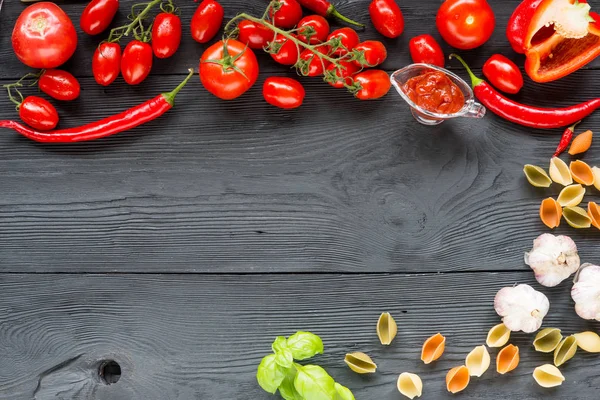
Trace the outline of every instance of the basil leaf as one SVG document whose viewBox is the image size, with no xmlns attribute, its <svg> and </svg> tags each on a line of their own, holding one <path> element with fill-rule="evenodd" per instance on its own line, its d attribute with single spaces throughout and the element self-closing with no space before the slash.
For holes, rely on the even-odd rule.
<svg viewBox="0 0 600 400">
<path fill-rule="evenodd" d="M 281 396 L 286 400 L 305 400 L 305 398 L 300 395 L 294 386 L 294 381 L 296 374 L 296 369 L 290 369 L 283 381 L 279 387 L 279 392 Z"/>
<path fill-rule="evenodd" d="M 291 351 L 295 360 L 302 360 L 313 357 L 316 354 L 323 354 L 323 345 L 322 341 L 318 336 L 308 332 L 299 331 L 287 339 L 287 346 Z"/>
<path fill-rule="evenodd" d="M 275 340 L 272 345 L 272 349 L 274 353 L 276 353 L 285 348 L 287 348 L 287 340 L 286 338 L 282 336 L 278 336 Z"/>
<path fill-rule="evenodd" d="M 276 354 L 271 354 L 264 357 L 258 367 L 256 378 L 259 384 L 266 392 L 274 394 L 285 377 L 285 372 L 276 362 Z"/>
<path fill-rule="evenodd" d="M 335 382 L 331 376 L 321 367 L 314 365 L 307 365 L 305 366 L 296 366 L 297 372 L 294 382 L 294 385 L 299 394 L 306 399 L 315 400 L 334 400 L 337 393 L 335 387 Z"/>
<path fill-rule="evenodd" d="M 334 386 L 337 393 L 336 400 L 355 400 L 355 398 L 351 390 L 346 387 L 343 386 L 336 382 Z"/>
<path fill-rule="evenodd" d="M 282 349 L 282 350 L 276 353 L 275 362 L 280 366 L 287 369 L 292 367 L 293 363 L 293 357 L 292 352 L 288 349 Z"/>
</svg>

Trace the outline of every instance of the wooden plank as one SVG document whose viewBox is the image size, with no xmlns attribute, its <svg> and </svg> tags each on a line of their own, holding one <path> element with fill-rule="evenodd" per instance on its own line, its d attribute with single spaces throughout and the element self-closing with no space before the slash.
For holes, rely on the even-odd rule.
<svg viewBox="0 0 600 400">
<path fill-rule="evenodd" d="M 457 274 L 322 276 L 229 275 L 211 276 L 185 275 L 26 275 L 0 274 L 0 336 L 3 350 L 0 359 L 0 397 L 6 400 L 31 399 L 42 400 L 53 398 L 59 391 L 64 399 L 84 398 L 103 399 L 272 399 L 255 382 L 255 370 L 261 358 L 270 351 L 270 344 L 276 335 L 289 335 L 297 330 L 309 330 L 320 335 L 325 342 L 325 354 L 313 360 L 323 366 L 340 382 L 350 387 L 358 399 L 399 399 L 395 384 L 399 372 L 410 371 L 420 374 L 425 383 L 424 398 L 446 399 L 453 398 L 445 391 L 444 376 L 450 368 L 463 363 L 465 355 L 475 346 L 484 343 L 488 328 L 499 322 L 492 305 L 498 288 L 518 282 L 534 284 L 532 273 L 515 273 L 474 273 Z M 530 345 L 534 336 L 517 333 L 510 340 L 521 349 L 521 362 L 517 370 L 505 376 L 497 375 L 494 366 L 480 379 L 475 379 L 460 398 L 593 399 L 600 388 L 600 356 L 581 352 L 561 368 L 567 380 L 561 388 L 544 391 L 534 383 L 530 373 L 537 366 L 551 361 L 551 355 L 535 353 Z M 567 282 L 556 288 L 543 290 L 550 298 L 551 310 L 543 325 L 560 327 L 566 335 L 586 329 L 599 331 L 600 324 L 583 321 L 575 315 L 569 293 L 571 284 Z M 446 352 L 440 361 L 425 367 L 419 359 L 421 345 L 426 338 L 439 331 L 447 336 Z M 361 350 L 371 355 L 379 367 L 376 375 L 365 377 L 350 372 L 343 363 L 344 353 Z M 398 337 L 390 347 L 380 346 L 375 331 L 375 322 L 382 311 L 390 311 L 399 324 Z M 104 385 L 96 375 L 99 363 L 108 359 L 115 360 L 121 367 L 122 376 L 116 384 Z"/>
</svg>

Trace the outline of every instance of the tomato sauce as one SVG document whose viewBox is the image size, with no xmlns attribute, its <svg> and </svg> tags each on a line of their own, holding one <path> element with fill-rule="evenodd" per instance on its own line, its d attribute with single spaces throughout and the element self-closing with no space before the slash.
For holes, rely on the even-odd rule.
<svg viewBox="0 0 600 400">
<path fill-rule="evenodd" d="M 430 71 L 411 78 L 404 84 L 402 88 L 404 92 L 410 98 L 412 102 L 428 111 L 443 114 L 451 114 L 460 110 L 463 106 L 465 102 L 464 96 L 460 88 L 445 74 L 439 71 Z"/>
</svg>

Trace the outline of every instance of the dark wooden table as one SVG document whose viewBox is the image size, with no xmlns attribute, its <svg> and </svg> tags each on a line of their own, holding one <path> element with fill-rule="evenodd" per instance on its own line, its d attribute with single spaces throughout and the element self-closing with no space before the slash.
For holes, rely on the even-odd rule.
<svg viewBox="0 0 600 400">
<path fill-rule="evenodd" d="M 267 75 L 295 75 L 261 54 L 261 75 L 256 85 L 237 101 L 220 101 L 204 90 L 196 77 L 181 93 L 175 109 L 157 121 L 108 139 L 69 146 L 36 144 L 4 129 L 0 138 L 0 399 L 158 399 L 271 399 L 256 383 L 254 371 L 275 337 L 307 329 L 323 337 L 326 354 L 313 360 L 354 391 L 357 399 L 400 399 L 395 384 L 399 372 L 412 371 L 424 378 L 424 399 L 448 399 L 443 377 L 475 346 L 484 343 L 487 330 L 499 321 L 493 309 L 493 297 L 499 288 L 525 282 L 549 295 L 552 307 L 544 325 L 560 327 L 567 333 L 600 329 L 600 325 L 577 318 L 570 295 L 570 280 L 553 289 L 539 287 L 521 257 L 537 235 L 547 231 L 536 215 L 541 199 L 557 192 L 530 188 L 521 173 L 523 163 L 546 165 L 561 132 L 519 128 L 489 114 L 482 120 L 454 120 L 433 128 L 414 122 L 405 103 L 392 91 L 380 101 L 362 102 L 315 79 L 301 79 L 307 90 L 305 103 L 299 110 L 281 111 L 263 102 L 260 88 Z M 121 80 L 104 89 L 91 78 L 91 55 L 100 39 L 79 34 L 80 46 L 65 68 L 81 79 L 82 95 L 73 103 L 57 103 L 62 126 L 73 126 L 111 115 L 176 86 L 206 48 L 189 38 L 189 22 L 196 3 L 180 0 L 185 40 L 174 59 L 156 60 L 151 77 L 137 87 L 128 86 Z M 463 399 L 598 399 L 600 356 L 581 352 L 561 369 L 567 379 L 562 387 L 545 391 L 531 378 L 532 369 L 552 358 L 532 351 L 532 335 L 514 334 L 512 341 L 522 349 L 519 369 L 503 377 L 491 369 L 459 396 Z M 564 106 L 597 96 L 600 91 L 600 59 L 568 77 L 542 86 L 528 80 L 517 99 L 544 106 Z M 431 33 L 439 39 L 434 22 L 438 1 L 401 2 L 407 29 L 399 40 L 384 40 L 390 55 L 383 67 L 390 72 L 410 63 L 407 42 L 416 34 Z M 7 0 L 0 16 L 0 83 L 10 83 L 28 71 L 13 55 L 10 43 L 11 27 L 24 6 L 16 0 Z M 478 72 L 488 56 L 498 52 L 524 63 L 509 47 L 503 31 L 516 0 L 493 1 L 498 22 L 493 38 L 480 49 L 462 53 Z M 565 226 L 556 232 L 573 236 L 585 261 L 600 263 L 598 230 L 575 231 Z M 447 335 L 447 351 L 440 361 L 428 367 L 419 362 L 420 346 L 427 337 L 439 331 Z M 344 353 L 361 350 L 371 355 L 380 367 L 374 376 L 357 376 L 343 364 Z M 399 335 L 391 347 L 380 346 L 375 331 L 376 318 L 385 310 L 397 317 Z M 244 9 L 259 16 L 265 1 L 223 0 L 227 20 Z M 342 13 L 368 22 L 368 0 L 337 2 Z M 85 6 L 85 1 L 61 3 L 75 22 Z M 596 141 L 583 160 L 600 164 L 600 141 Z M 15 118 L 14 107 L 5 99 L 0 104 L 0 119 Z M 600 113 L 594 114 L 582 126 L 600 132 Z M 131 1 L 123 1 L 115 24 L 124 23 Z M 368 23 L 363 39 L 382 39 Z M 467 77 L 455 61 L 447 65 Z"/>
</svg>

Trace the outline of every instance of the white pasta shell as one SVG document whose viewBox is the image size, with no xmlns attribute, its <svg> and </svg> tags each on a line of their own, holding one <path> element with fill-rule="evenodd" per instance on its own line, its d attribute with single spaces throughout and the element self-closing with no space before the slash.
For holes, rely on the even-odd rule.
<svg viewBox="0 0 600 400">
<path fill-rule="evenodd" d="M 587 352 L 598 353 L 600 352 L 600 336 L 594 332 L 588 331 L 584 332 L 578 333 L 574 335 L 577 340 L 578 347 Z"/>
<path fill-rule="evenodd" d="M 505 345 L 509 341 L 511 332 L 502 322 L 490 329 L 487 336 L 486 343 L 488 347 L 501 347 Z"/>
<path fill-rule="evenodd" d="M 541 386 L 545 388 L 549 388 L 553 387 L 560 386 L 565 379 L 559 369 L 553 365 L 549 364 L 545 364 L 536 368 L 533 373 L 533 376 L 536 382 Z"/>
<path fill-rule="evenodd" d="M 421 378 L 417 375 L 412 373 L 407 372 L 403 372 L 399 377 L 397 383 L 397 388 L 400 393 L 410 399 L 413 399 L 422 395 L 422 390 L 423 386 Z"/>
<path fill-rule="evenodd" d="M 566 187 L 562 189 L 556 201 L 563 207 L 572 207 L 576 206 L 581 203 L 585 194 L 586 190 L 581 184 L 574 184 Z"/>
<path fill-rule="evenodd" d="M 600 191 L 600 168 L 595 166 L 596 167 L 592 167 L 592 171 L 594 176 L 594 187 L 598 190 Z"/>
<path fill-rule="evenodd" d="M 487 370 L 489 368 L 491 360 L 489 353 L 486 346 L 482 345 L 476 347 L 467 355 L 465 364 L 468 369 L 471 376 L 481 377 Z"/>
<path fill-rule="evenodd" d="M 564 186 L 571 185 L 573 181 L 569 167 L 564 161 L 557 157 L 553 157 L 550 162 L 549 171 L 550 178 L 555 182 Z"/>
</svg>

